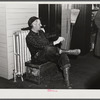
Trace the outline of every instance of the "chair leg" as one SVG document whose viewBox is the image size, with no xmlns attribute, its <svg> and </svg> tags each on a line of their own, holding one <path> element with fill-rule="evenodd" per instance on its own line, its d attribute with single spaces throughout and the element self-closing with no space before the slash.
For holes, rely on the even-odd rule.
<svg viewBox="0 0 100 100">
<path fill-rule="evenodd" d="M 13 69 L 13 72 L 14 82 L 16 82 L 16 73 Z"/>
</svg>

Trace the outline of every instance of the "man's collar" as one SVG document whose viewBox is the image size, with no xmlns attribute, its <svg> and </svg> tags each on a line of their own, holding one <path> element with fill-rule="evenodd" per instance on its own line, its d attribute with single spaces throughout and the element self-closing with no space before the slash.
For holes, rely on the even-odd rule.
<svg viewBox="0 0 100 100">
<path fill-rule="evenodd" d="M 31 30 L 31 33 L 34 35 L 39 35 L 39 32 L 37 33 Z"/>
</svg>

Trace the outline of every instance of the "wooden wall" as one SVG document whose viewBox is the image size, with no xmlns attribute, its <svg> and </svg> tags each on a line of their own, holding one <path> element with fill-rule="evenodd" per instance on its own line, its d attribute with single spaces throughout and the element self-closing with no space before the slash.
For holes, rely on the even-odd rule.
<svg viewBox="0 0 100 100">
<path fill-rule="evenodd" d="M 70 47 L 70 37 L 71 39 L 70 35 L 70 31 L 71 17 L 71 5 L 69 4 L 62 4 L 62 17 L 61 21 L 62 19 L 61 26 L 61 36 L 65 38 L 65 40 L 66 41 L 62 42 L 62 47 L 60 48 L 64 49 L 67 49 L 67 51 Z"/>
<path fill-rule="evenodd" d="M 14 63 L 13 58 L 13 41 L 12 37 L 13 33 L 19 30 L 24 27 L 27 27 L 27 23 L 28 19 L 32 16 L 38 16 L 38 4 L 26 3 L 8 3 L 6 4 L 5 2 L 4 6 L 2 6 L 4 5 L 0 6 L 0 13 L 2 13 L 3 10 L 4 12 L 3 14 L 0 14 L 0 17 L 3 16 L 1 20 L 2 20 L 3 21 L 4 19 L 4 26 L 3 25 L 3 23 L 2 25 L 0 20 L 0 26 L 2 26 L 4 27 L 0 30 L 0 51 L 3 51 L 1 52 L 0 53 L 0 59 L 3 59 L 1 60 L 3 61 L 0 60 L 0 76 L 5 77 L 3 78 L 11 79 L 13 76 Z M 4 13 L 4 17 L 3 15 Z"/>
<path fill-rule="evenodd" d="M 8 72 L 7 73 L 8 67 L 7 68 L 8 64 L 6 63 L 8 63 L 7 54 L 7 40 L 6 27 L 6 22 L 5 17 L 6 15 L 5 10 L 6 12 L 5 4 L 0 4 L 0 76 L 6 78 L 7 78 Z"/>
</svg>

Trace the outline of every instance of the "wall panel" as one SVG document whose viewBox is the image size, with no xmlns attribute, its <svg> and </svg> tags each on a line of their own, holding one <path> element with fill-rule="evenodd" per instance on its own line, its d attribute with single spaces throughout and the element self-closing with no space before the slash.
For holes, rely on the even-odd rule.
<svg viewBox="0 0 100 100">
<path fill-rule="evenodd" d="M 30 3 L 14 3 L 8 2 L 10 3 L 0 3 L 0 77 L 5 77 L 3 78 L 9 79 L 13 78 L 14 61 L 13 56 L 13 39 L 12 37 L 14 33 L 15 32 L 19 30 L 24 27 L 25 27 L 29 26 L 27 25 L 28 19 L 32 16 L 38 16 L 38 4 Z"/>
<path fill-rule="evenodd" d="M 14 4 L 7 4 L 6 7 L 6 16 L 7 24 L 6 22 L 7 28 L 7 43 L 8 59 L 8 79 L 12 78 L 12 74 L 14 69 L 13 52 L 13 39 L 12 37 L 14 33 L 15 32 L 19 30 L 22 30 L 20 29 L 29 26 L 27 25 L 28 19 L 32 16 L 38 16 L 38 4 L 31 4 L 33 3 L 29 4 L 24 4 L 26 3 L 22 4 L 18 4 L 20 3 L 16 4 L 12 5 Z M 12 59 L 9 59 L 10 58 Z"/>
<path fill-rule="evenodd" d="M 6 77 L 8 77 L 8 73 L 7 69 L 8 71 L 8 67 L 7 62 L 8 64 L 7 57 L 7 40 L 6 27 L 6 11 L 5 4 L 1 3 L 0 4 L 0 77 L 8 78 Z"/>
</svg>

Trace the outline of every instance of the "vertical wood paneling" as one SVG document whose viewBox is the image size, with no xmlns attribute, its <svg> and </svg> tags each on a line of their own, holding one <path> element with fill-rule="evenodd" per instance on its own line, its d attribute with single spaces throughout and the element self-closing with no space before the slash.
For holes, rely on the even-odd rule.
<svg viewBox="0 0 100 100">
<path fill-rule="evenodd" d="M 8 76 L 8 72 L 7 69 L 8 71 L 7 58 L 7 40 L 6 27 L 6 11 L 5 4 L 1 3 L 0 4 L 0 77 L 2 77 L 7 78 Z"/>
<path fill-rule="evenodd" d="M 68 7 L 70 7 L 68 3 L 68 5 L 64 4 L 62 6 L 62 21 L 61 25 L 62 23 L 61 27 L 62 25 L 61 30 L 61 34 L 63 38 L 64 36 L 65 40 L 62 44 L 62 48 L 61 46 L 62 49 L 67 49 L 67 51 L 70 47 L 70 37 L 71 39 L 70 34 L 70 30 L 71 18 L 70 20 L 71 16 L 71 9 Z"/>
<path fill-rule="evenodd" d="M 24 27 L 27 27 L 27 23 L 28 19 L 32 16 L 38 16 L 38 4 L 32 3 L 12 3 L 8 2 L 10 3 L 0 3 L 0 77 L 3 77 L 7 79 L 11 79 L 13 76 L 14 63 L 13 60 L 13 41 L 12 37 L 13 33 L 19 30 Z"/>
<path fill-rule="evenodd" d="M 20 3 L 16 4 L 12 5 L 14 4 L 7 4 L 6 7 L 6 16 L 7 24 L 6 22 L 7 28 L 7 41 L 8 45 L 7 43 L 8 57 L 8 79 L 11 79 L 13 76 L 14 63 L 13 58 L 13 39 L 12 37 L 13 33 L 19 30 L 24 27 L 25 27 L 29 26 L 27 25 L 28 19 L 32 16 L 38 16 L 38 4 L 18 4 Z M 10 58 L 12 59 L 9 59 Z"/>
</svg>

